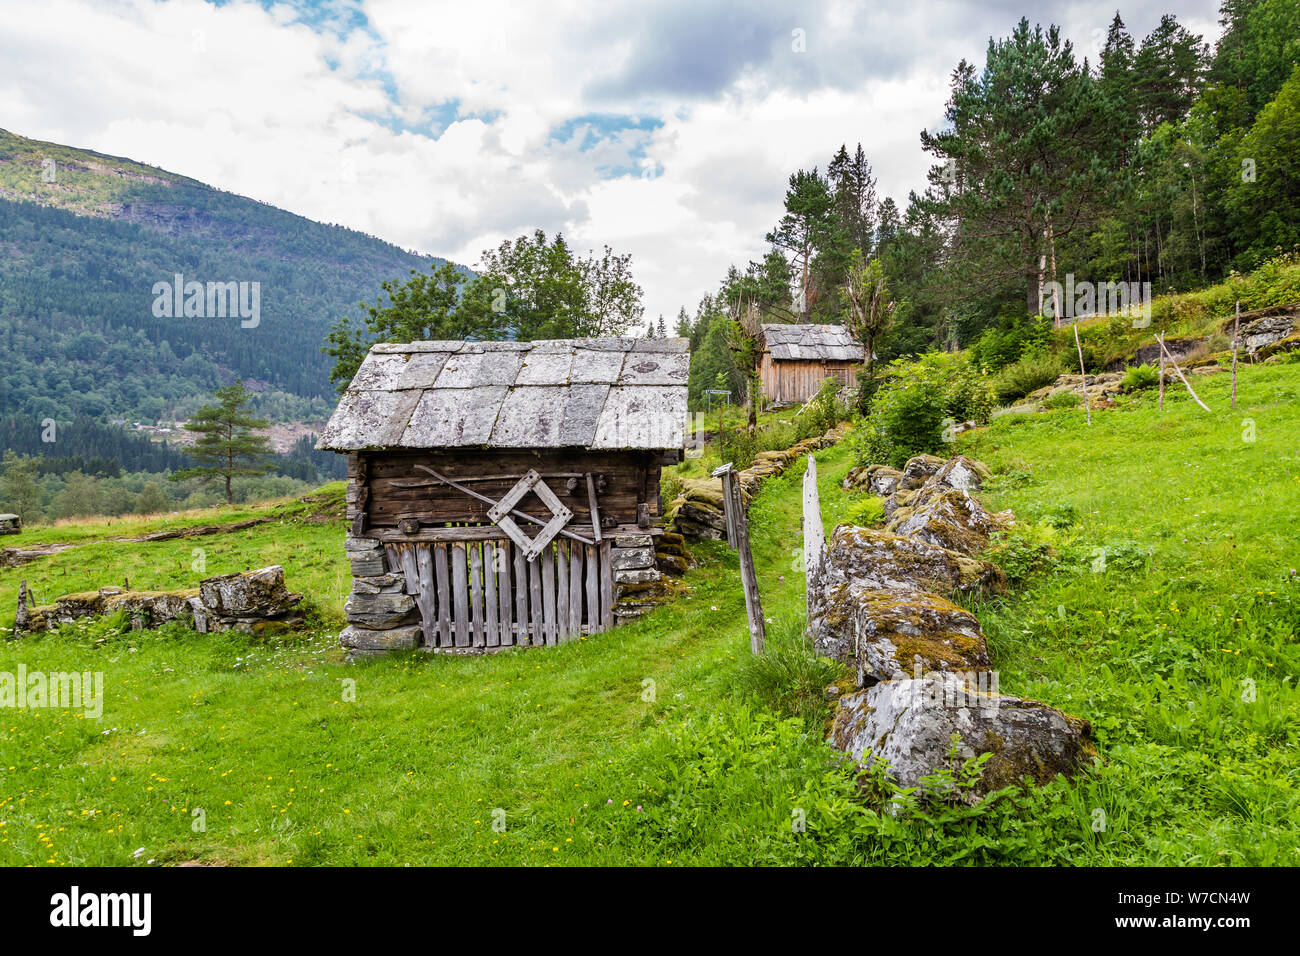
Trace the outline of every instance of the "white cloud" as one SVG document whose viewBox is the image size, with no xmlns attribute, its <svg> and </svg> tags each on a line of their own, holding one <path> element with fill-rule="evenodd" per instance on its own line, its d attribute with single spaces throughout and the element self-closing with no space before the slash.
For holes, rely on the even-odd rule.
<svg viewBox="0 0 1300 956">
<path fill-rule="evenodd" d="M 1006 35 L 1024 7 L 1019 0 L 975 6 L 947 1 L 873 8 L 840 0 L 791 12 L 785 3 L 756 4 L 740 13 L 725 3 L 592 4 L 575 1 L 525 5 L 495 0 L 440 5 L 387 0 L 336 0 L 307 12 L 239 0 L 219 7 L 192 0 L 10 0 L 0 41 L 0 114 L 13 132 L 134 158 L 315 218 L 348 225 L 408 247 L 473 263 L 483 249 L 532 228 L 562 229 L 584 248 L 608 244 L 631 253 L 649 316 L 669 316 L 714 288 L 728 266 L 761 256 L 763 234 L 779 217 L 786 179 L 795 168 L 825 163 L 840 144 L 861 141 L 878 174 L 880 193 L 903 203 L 908 189 L 923 188 L 927 163 L 916 134 L 941 122 L 949 72 L 962 56 L 980 64 L 989 35 Z M 1113 0 L 1078 0 L 1030 15 L 1061 22 L 1084 54 L 1113 14 Z M 659 127 L 616 130 L 592 145 L 580 123 L 592 113 L 657 118 Z M 1185 0 L 1183 23 L 1214 38 L 1215 0 Z M 1144 0 L 1128 25 L 1139 41 L 1158 21 L 1160 9 Z M 644 156 L 655 175 L 610 177 L 609 170 L 635 166 Z M 806 30 L 807 53 L 790 49 L 793 28 Z M 568 136 L 553 137 L 556 127 L 576 122 Z"/>
</svg>

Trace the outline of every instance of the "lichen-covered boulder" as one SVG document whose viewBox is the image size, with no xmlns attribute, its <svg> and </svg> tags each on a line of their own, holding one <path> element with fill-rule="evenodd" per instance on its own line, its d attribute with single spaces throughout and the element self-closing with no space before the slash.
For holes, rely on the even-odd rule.
<svg viewBox="0 0 1300 956">
<path fill-rule="evenodd" d="M 822 579 L 829 584 L 851 582 L 883 590 L 929 590 L 941 593 L 960 592 L 998 593 L 1006 588 L 1006 578 L 995 565 L 921 540 L 902 536 L 885 531 L 848 525 L 839 525 L 828 540 L 823 564 Z"/>
<path fill-rule="evenodd" d="M 908 508 L 895 512 L 885 529 L 896 534 L 913 537 L 939 547 L 971 556 L 978 554 L 987 548 L 992 534 L 1006 530 L 1011 525 L 1008 515 L 992 515 L 966 491 L 937 488 L 933 493 L 920 495 Z"/>
<path fill-rule="evenodd" d="M 888 497 L 894 494 L 903 475 L 902 471 L 882 464 L 874 464 L 863 467 L 854 467 L 847 473 L 841 485 L 847 490 L 864 491 L 880 497 Z"/>
<path fill-rule="evenodd" d="M 809 632 L 818 653 L 854 667 L 858 687 L 935 671 L 979 672 L 991 667 L 984 635 L 975 616 L 939 596 L 918 590 L 884 590 L 850 582 L 830 586 L 809 621 Z"/>
<path fill-rule="evenodd" d="M 180 591 L 129 591 L 104 597 L 104 613 L 109 614 L 122 610 L 129 615 L 132 629 L 137 630 L 159 627 L 176 619 L 188 624 L 193 624 L 193 611 L 188 600 L 200 594 L 198 588 Z"/>
<path fill-rule="evenodd" d="M 918 489 L 931 477 L 939 471 L 945 463 L 945 459 L 929 454 L 921 454 L 909 459 L 902 470 L 897 489 L 904 491 Z"/>
<path fill-rule="evenodd" d="M 222 617 L 270 617 L 287 612 L 301 600 L 301 594 L 290 594 L 285 585 L 283 567 L 276 565 L 252 571 L 238 572 L 205 579 L 200 583 L 199 596 L 204 606 L 211 615 Z"/>
<path fill-rule="evenodd" d="M 865 767 L 883 760 L 896 783 L 903 787 L 921 787 L 923 779 L 948 765 L 952 739 L 956 734 L 959 757 L 968 759 L 991 752 L 972 799 L 988 791 L 1021 782 L 1026 776 L 1043 783 L 1060 774 L 1073 775 L 1096 757 L 1089 722 L 1037 701 L 997 693 L 953 675 L 933 675 L 920 678 L 882 682 L 862 691 L 840 696 L 831 731 L 831 743 Z"/>
<path fill-rule="evenodd" d="M 987 465 L 963 455 L 958 455 L 946 461 L 940 469 L 924 483 L 923 489 L 933 489 L 945 488 L 971 492 L 980 490 L 983 481 L 989 478 L 991 473 Z"/>
</svg>

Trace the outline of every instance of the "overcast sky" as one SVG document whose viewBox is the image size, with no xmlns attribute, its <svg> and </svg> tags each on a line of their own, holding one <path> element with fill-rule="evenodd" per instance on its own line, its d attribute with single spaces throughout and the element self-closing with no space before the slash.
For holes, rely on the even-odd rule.
<svg viewBox="0 0 1300 956">
<path fill-rule="evenodd" d="M 474 265 L 482 250 L 535 227 L 564 232 L 582 250 L 607 244 L 633 255 L 633 271 L 645 290 L 646 317 L 668 316 L 715 288 L 730 263 L 742 265 L 764 252 L 763 234 L 779 219 L 786 180 L 793 169 L 824 164 L 840 144 L 861 142 L 878 175 L 880 192 L 904 204 L 909 189 L 923 189 L 927 164 L 917 134 L 941 124 L 949 73 L 963 56 L 981 65 L 989 38 L 1008 35 L 1022 13 L 1035 22 L 1055 22 L 1093 62 L 1116 6 L 1114 0 L 1032 4 L 1029 0 L 892 0 L 886 3 L 538 2 L 375 0 L 276 3 L 131 0 L 5 0 L 0 31 L 0 126 L 18 134 L 133 158 L 323 221 L 341 223 L 409 248 Z M 1138 43 L 1167 11 L 1211 42 L 1217 35 L 1217 0 L 1139 0 L 1119 7 Z"/>
</svg>

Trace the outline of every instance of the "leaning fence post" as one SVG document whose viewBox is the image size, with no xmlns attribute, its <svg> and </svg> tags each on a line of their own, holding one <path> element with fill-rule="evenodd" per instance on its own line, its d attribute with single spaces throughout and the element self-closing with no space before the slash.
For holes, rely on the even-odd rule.
<svg viewBox="0 0 1300 956">
<path fill-rule="evenodd" d="M 28 606 L 29 598 L 26 579 L 20 581 L 17 599 L 17 607 L 13 635 L 14 639 L 21 636 L 28 626 L 29 620 L 29 613 Z"/>
<path fill-rule="evenodd" d="M 732 463 L 725 463 L 711 474 L 722 479 L 725 511 L 729 533 L 734 532 L 746 605 L 752 652 L 756 655 L 763 655 L 765 646 L 765 624 L 748 534 L 746 513 L 743 504 L 741 490 L 733 472 Z"/>
<path fill-rule="evenodd" d="M 1183 383 L 1191 396 L 1198 405 L 1208 412 L 1211 410 L 1197 395 L 1184 375 L 1172 354 L 1166 350 L 1163 337 L 1158 339 L 1162 348 L 1167 354 L 1168 360 L 1178 377 Z"/>
<path fill-rule="evenodd" d="M 803 480 L 803 554 L 806 577 L 806 599 L 808 614 L 812 614 L 820 593 L 820 581 L 825 552 L 825 537 L 820 508 L 815 457 L 810 454 L 806 471 Z"/>
<path fill-rule="evenodd" d="M 1087 423 L 1091 425 L 1090 405 L 1088 393 L 1088 386 L 1086 370 L 1076 321 L 1073 326 L 1074 335 L 1080 363 L 1084 399 L 1087 418 Z"/>
</svg>

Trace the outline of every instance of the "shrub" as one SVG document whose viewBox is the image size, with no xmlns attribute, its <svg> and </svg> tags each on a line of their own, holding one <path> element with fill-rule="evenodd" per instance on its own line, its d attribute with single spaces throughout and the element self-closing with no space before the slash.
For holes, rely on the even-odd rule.
<svg viewBox="0 0 1300 956">
<path fill-rule="evenodd" d="M 1038 351 L 1023 356 L 1013 364 L 1008 366 L 996 377 L 993 386 L 998 401 L 1004 404 L 1009 404 L 1044 386 L 1052 384 L 1061 373 L 1061 363 L 1059 357 L 1044 351 Z"/>
<path fill-rule="evenodd" d="M 933 352 L 912 361 L 900 359 L 890 364 L 880 376 L 880 383 L 871 405 L 871 410 L 854 436 L 853 445 L 859 464 L 887 463 L 899 468 L 912 456 L 922 453 L 938 453 L 945 448 L 945 425 L 951 421 L 971 419 L 983 424 L 989 420 L 994 401 L 989 379 L 973 366 L 966 354 Z"/>
<path fill-rule="evenodd" d="M 1135 391 L 1155 387 L 1159 381 L 1159 371 L 1151 365 L 1144 364 L 1131 367 L 1125 373 L 1122 379 L 1121 384 L 1126 391 Z"/>
<path fill-rule="evenodd" d="M 848 410 L 840 396 L 841 385 L 837 379 L 829 377 L 824 379 L 817 393 L 809 402 L 798 417 L 797 440 L 823 434 L 849 416 Z"/>
<path fill-rule="evenodd" d="M 1044 407 L 1054 410 L 1080 407 L 1084 400 L 1080 394 L 1073 392 L 1061 392 L 1050 396 L 1043 403 Z"/>
<path fill-rule="evenodd" d="M 866 496 L 851 503 L 842 513 L 841 517 L 843 522 L 862 527 L 866 527 L 876 524 L 884 517 L 884 500 L 875 496 Z"/>
</svg>

